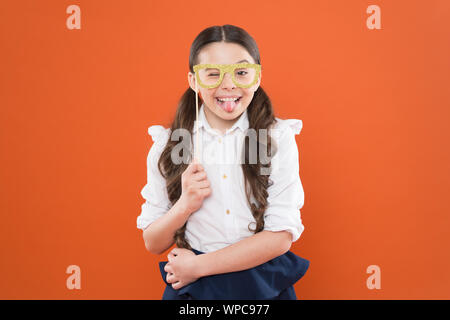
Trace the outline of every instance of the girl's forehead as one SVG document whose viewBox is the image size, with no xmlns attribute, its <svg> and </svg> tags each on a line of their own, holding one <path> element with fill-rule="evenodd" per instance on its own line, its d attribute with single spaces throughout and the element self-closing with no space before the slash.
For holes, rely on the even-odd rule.
<svg viewBox="0 0 450 320">
<path fill-rule="evenodd" d="M 200 51 L 198 55 L 198 64 L 234 64 L 246 60 L 250 63 L 255 63 L 255 61 L 244 47 L 240 45 L 235 43 L 217 42 L 213 42 L 203 47 Z"/>
</svg>

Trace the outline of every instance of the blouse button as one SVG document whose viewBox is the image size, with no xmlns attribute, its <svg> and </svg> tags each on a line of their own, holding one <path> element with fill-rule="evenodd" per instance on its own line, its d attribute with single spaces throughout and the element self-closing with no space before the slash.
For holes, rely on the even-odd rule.
<svg viewBox="0 0 450 320">
<path fill-rule="evenodd" d="M 221 143 L 222 141 L 222 139 L 220 138 L 218 138 L 218 142 Z"/>
<path fill-rule="evenodd" d="M 230 214 L 230 210 L 228 208 L 226 211 L 226 214 Z"/>
<path fill-rule="evenodd" d="M 223 177 L 225 180 L 227 178 L 226 174 L 224 174 Z"/>
</svg>

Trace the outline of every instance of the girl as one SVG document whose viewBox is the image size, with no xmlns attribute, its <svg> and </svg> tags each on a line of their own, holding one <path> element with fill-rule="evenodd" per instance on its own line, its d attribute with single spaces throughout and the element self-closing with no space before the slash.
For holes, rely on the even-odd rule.
<svg viewBox="0 0 450 320">
<path fill-rule="evenodd" d="M 292 242 L 297 241 L 304 229 L 301 221 L 299 209 L 303 206 L 304 196 L 299 174 L 298 151 L 295 138 L 302 128 L 302 121 L 294 119 L 282 120 L 274 116 L 270 99 L 260 85 L 261 79 L 259 50 L 253 38 L 243 29 L 230 25 L 208 27 L 196 37 L 190 49 L 188 81 L 190 86 L 183 95 L 170 130 L 158 125 L 149 127 L 149 133 L 154 141 L 147 158 L 147 183 L 141 193 L 145 200 L 136 227 L 142 229 L 146 250 L 159 255 L 176 243 L 177 247 L 170 251 L 167 262 L 159 262 L 161 274 L 167 285 L 162 299 L 297 299 L 292 285 L 307 272 L 309 261 L 289 252 Z M 188 152 L 182 151 L 185 160 L 180 164 L 174 163 L 174 154 L 179 155 L 178 142 L 172 134 L 181 127 L 192 134 Z M 240 155 L 244 161 L 241 165 L 225 163 L 224 158 L 238 159 Z M 266 139 L 260 133 L 279 132 L 277 142 L 270 133 Z M 254 129 L 256 133 L 243 140 L 242 135 Z M 201 107 L 196 109 L 196 93 L 200 95 Z M 194 150 L 209 161 L 192 156 Z M 270 155 L 264 160 L 261 153 Z"/>
</svg>

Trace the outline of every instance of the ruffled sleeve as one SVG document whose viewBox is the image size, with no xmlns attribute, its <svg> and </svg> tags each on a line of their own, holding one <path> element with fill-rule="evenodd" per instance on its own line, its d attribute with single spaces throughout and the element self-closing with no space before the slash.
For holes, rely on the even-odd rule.
<svg viewBox="0 0 450 320">
<path fill-rule="evenodd" d="M 291 233 L 293 242 L 298 240 L 304 229 L 301 218 L 300 211 L 304 203 L 304 193 L 299 173 L 299 156 L 297 144 L 295 138 L 301 131 L 302 127 L 302 120 L 294 119 L 281 120 L 277 118 L 278 122 L 275 128 L 276 134 L 272 135 L 276 142 L 278 149 L 271 162 L 272 170 L 270 177 L 273 183 L 268 189 L 268 206 L 265 213 L 265 225 L 264 230 L 275 231 L 287 231 Z"/>
<path fill-rule="evenodd" d="M 148 128 L 148 133 L 152 138 L 152 139 L 159 147 L 163 146 L 167 143 L 169 136 L 169 129 L 167 129 L 160 125 L 153 125 Z"/>
<path fill-rule="evenodd" d="M 155 125 L 148 128 L 148 133 L 152 138 L 154 142 L 150 149 L 147 158 L 147 182 L 140 193 L 145 201 L 141 207 L 141 212 L 137 219 L 137 228 L 144 230 L 153 222 L 167 212 L 170 208 L 171 204 L 167 194 L 166 181 L 159 171 L 158 166 L 158 162 L 161 154 L 169 138 L 169 130 L 159 125 Z"/>
<path fill-rule="evenodd" d="M 296 119 L 287 119 L 285 120 L 284 121 L 284 125 L 285 127 L 289 127 L 295 135 L 301 134 L 300 133 L 303 126 L 302 120 Z"/>
</svg>

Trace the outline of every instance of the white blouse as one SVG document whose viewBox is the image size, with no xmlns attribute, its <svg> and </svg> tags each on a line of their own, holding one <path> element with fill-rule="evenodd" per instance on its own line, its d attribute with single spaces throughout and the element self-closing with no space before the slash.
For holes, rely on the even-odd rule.
<svg viewBox="0 0 450 320">
<path fill-rule="evenodd" d="M 242 149 L 236 146 L 238 140 L 249 126 L 247 109 L 224 135 L 211 128 L 204 114 L 204 104 L 199 110 L 200 149 L 208 151 L 208 157 L 215 157 L 216 161 L 201 161 L 210 182 L 211 194 L 204 199 L 202 207 L 190 215 L 186 225 L 185 237 L 191 247 L 205 253 L 218 250 L 255 234 L 248 229 L 249 223 L 253 230 L 255 227 L 255 221 L 247 202 L 244 187 L 244 177 L 241 166 L 238 162 L 231 163 L 220 160 L 231 155 L 232 159 L 239 159 Z M 272 171 L 269 178 L 274 182 L 268 189 L 268 206 L 264 214 L 265 225 L 263 230 L 276 231 L 289 231 L 292 235 L 292 242 L 297 241 L 304 229 L 299 211 L 304 205 L 304 193 L 299 174 L 299 158 L 295 135 L 299 134 L 302 128 L 302 120 L 290 119 L 282 120 L 277 117 L 273 132 L 269 131 L 278 146 L 278 151 L 271 160 Z M 168 198 L 165 180 L 159 172 L 157 164 L 160 156 L 170 136 L 170 129 L 159 125 L 155 125 L 148 128 L 148 132 L 152 137 L 154 143 L 150 149 L 147 159 L 147 183 L 142 190 L 141 194 L 145 201 L 142 205 L 142 210 L 137 219 L 137 228 L 144 230 L 154 221 L 163 215 L 172 207 Z M 197 133 L 195 124 L 192 140 L 195 146 Z"/>
</svg>

